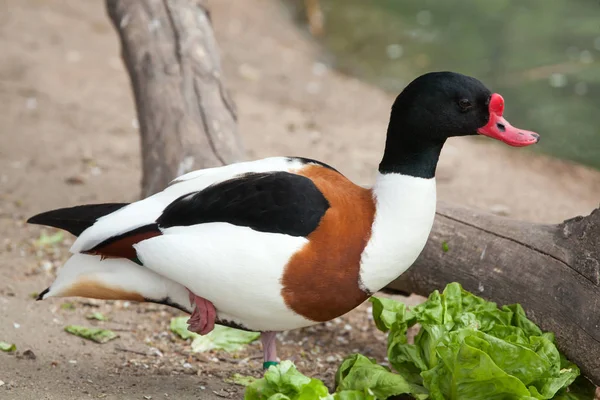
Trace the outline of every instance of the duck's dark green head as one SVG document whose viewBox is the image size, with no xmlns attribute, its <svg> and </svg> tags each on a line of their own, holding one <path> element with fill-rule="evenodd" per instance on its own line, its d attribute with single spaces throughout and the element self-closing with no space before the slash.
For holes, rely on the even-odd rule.
<svg viewBox="0 0 600 400">
<path fill-rule="evenodd" d="M 397 172 L 406 173 L 406 169 L 425 169 L 427 172 L 416 172 L 416 176 L 433 176 L 439 153 L 446 139 L 450 137 L 481 134 L 501 141 L 512 146 L 522 147 L 537 143 L 540 137 L 537 133 L 516 128 L 503 118 L 504 100 L 499 94 L 493 93 L 477 79 L 454 72 L 433 72 L 421 76 L 412 81 L 397 97 L 392 107 L 387 136 L 386 150 L 379 171 Z"/>
</svg>

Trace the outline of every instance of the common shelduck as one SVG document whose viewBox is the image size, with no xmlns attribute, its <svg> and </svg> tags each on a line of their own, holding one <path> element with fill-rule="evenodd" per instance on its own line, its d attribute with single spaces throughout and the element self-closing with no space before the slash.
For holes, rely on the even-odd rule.
<svg viewBox="0 0 600 400">
<path fill-rule="evenodd" d="M 59 271 L 55 281 L 38 298 L 73 296 L 155 302 L 172 306 L 190 313 L 189 329 L 204 335 L 212 330 L 215 323 L 261 332 L 265 367 L 277 362 L 275 332 L 309 326 L 333 319 L 352 310 L 408 269 L 423 249 L 433 224 L 436 205 L 435 170 L 442 147 L 448 137 L 481 134 L 514 146 L 526 146 L 538 142 L 539 134 L 513 127 L 503 118 L 504 100 L 499 94 L 492 94 L 478 79 L 451 72 L 433 72 L 418 77 L 401 92 L 392 106 L 384 152 L 374 187 L 366 188 L 356 185 L 334 168 L 318 161 L 297 157 L 275 157 L 194 171 L 176 178 L 163 191 L 137 202 L 85 205 L 45 212 L 30 218 L 27 222 L 62 228 L 78 237 L 71 249 L 73 255 Z"/>
</svg>

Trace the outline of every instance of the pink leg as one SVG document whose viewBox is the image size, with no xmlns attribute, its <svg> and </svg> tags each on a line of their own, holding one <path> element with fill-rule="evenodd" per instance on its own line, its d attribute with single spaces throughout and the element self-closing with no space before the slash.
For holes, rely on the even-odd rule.
<svg viewBox="0 0 600 400">
<path fill-rule="evenodd" d="M 276 351 L 276 332 L 268 331 L 261 333 L 261 340 L 263 348 L 264 359 L 263 368 L 267 370 L 269 366 L 274 365 L 278 363 Z"/>
<path fill-rule="evenodd" d="M 203 335 L 207 334 L 213 330 L 214 328 L 216 316 L 216 311 L 214 305 L 209 301 L 194 294 L 188 289 L 190 302 L 191 304 L 195 304 L 194 310 L 191 316 L 187 322 L 189 325 L 188 329 L 193 332 Z"/>
</svg>

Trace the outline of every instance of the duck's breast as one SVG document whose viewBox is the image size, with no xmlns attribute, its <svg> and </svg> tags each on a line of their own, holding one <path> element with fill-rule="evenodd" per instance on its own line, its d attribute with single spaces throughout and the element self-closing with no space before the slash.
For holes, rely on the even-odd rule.
<svg viewBox="0 0 600 400">
<path fill-rule="evenodd" d="M 432 227 L 435 215 L 436 205 L 436 189 L 435 178 L 427 179 L 398 174 L 379 174 L 374 190 L 376 210 L 370 239 L 362 255 L 360 273 L 361 281 L 367 290 L 373 293 L 381 289 L 398 277 L 412 265 L 424 248 Z"/>
</svg>

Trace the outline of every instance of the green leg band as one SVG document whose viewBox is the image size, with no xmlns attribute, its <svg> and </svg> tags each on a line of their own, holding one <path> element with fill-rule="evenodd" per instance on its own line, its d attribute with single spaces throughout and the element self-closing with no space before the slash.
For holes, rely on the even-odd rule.
<svg viewBox="0 0 600 400">
<path fill-rule="evenodd" d="M 266 370 L 271 366 L 274 366 L 279 364 L 279 362 L 275 361 L 265 361 L 267 362 L 263 362 L 263 369 Z"/>
</svg>

